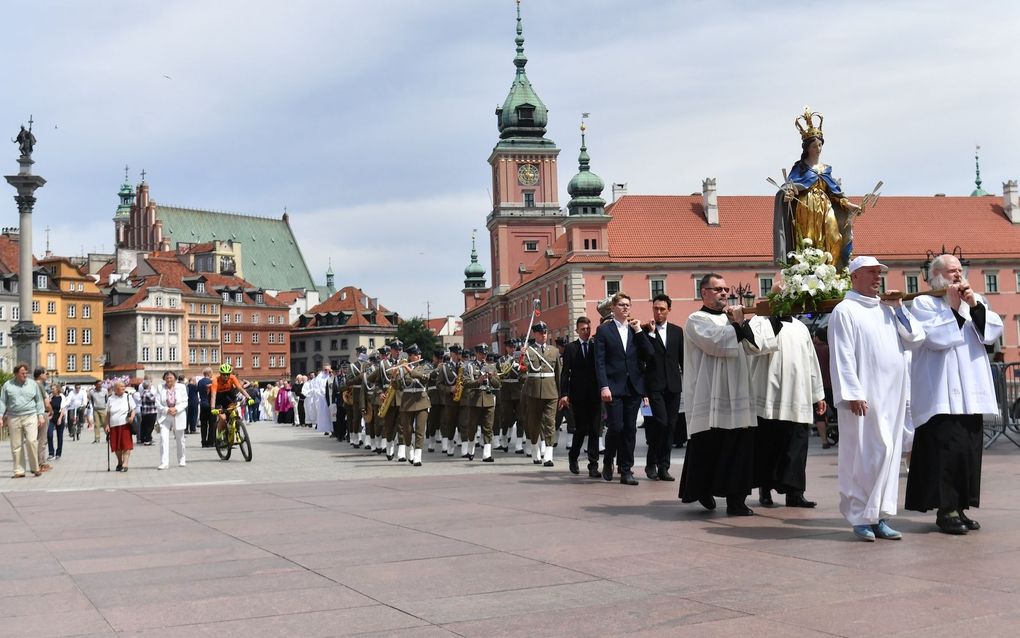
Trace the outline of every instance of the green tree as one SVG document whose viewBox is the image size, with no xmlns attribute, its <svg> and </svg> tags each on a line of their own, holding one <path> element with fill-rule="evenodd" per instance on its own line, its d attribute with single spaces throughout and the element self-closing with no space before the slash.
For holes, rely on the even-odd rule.
<svg viewBox="0 0 1020 638">
<path fill-rule="evenodd" d="M 427 357 L 436 350 L 441 348 L 442 344 L 438 337 L 429 329 L 425 320 L 421 317 L 412 317 L 412 318 L 404 320 L 398 325 L 397 336 L 403 343 L 405 349 L 412 344 L 416 344 L 421 348 L 423 356 Z"/>
</svg>

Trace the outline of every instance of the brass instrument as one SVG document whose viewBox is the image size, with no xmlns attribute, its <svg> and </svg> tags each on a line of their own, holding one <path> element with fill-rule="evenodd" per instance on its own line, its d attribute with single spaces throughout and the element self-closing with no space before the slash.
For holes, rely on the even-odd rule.
<svg viewBox="0 0 1020 638">
<path fill-rule="evenodd" d="M 341 395 L 343 403 L 348 406 L 352 406 L 354 404 L 353 395 L 353 389 L 350 387 L 348 387 L 343 390 Z"/>
<path fill-rule="evenodd" d="M 452 398 L 453 402 L 460 402 L 464 389 L 464 381 L 463 376 L 464 368 L 466 364 L 462 363 L 458 370 L 456 381 L 454 387 Z"/>
<path fill-rule="evenodd" d="M 387 388 L 380 403 L 378 411 L 378 416 L 384 419 L 394 400 L 396 394 L 396 390 L 395 386 L 391 384 Z"/>
</svg>

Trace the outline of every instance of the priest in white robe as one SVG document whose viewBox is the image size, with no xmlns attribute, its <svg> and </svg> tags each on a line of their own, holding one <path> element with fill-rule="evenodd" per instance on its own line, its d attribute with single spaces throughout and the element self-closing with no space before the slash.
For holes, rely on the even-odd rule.
<svg viewBox="0 0 1020 638">
<path fill-rule="evenodd" d="M 745 321 L 741 307 L 725 305 L 730 290 L 722 276 L 713 273 L 702 278 L 699 287 L 704 307 L 689 317 L 684 330 L 684 366 L 683 393 L 689 437 L 680 484 L 680 499 L 686 503 L 697 501 L 710 511 L 716 507 L 715 496 L 726 496 L 728 514 L 746 516 L 754 513 L 744 502 L 753 485 L 754 432 L 756 424 L 747 356 L 771 352 L 776 349 L 775 335 L 768 321 L 750 323 Z"/>
<path fill-rule="evenodd" d="M 946 291 L 943 297 L 924 295 L 915 299 L 911 310 L 926 332 L 925 342 L 912 356 L 912 410 L 916 426 L 906 492 L 905 509 L 925 512 L 935 508 L 937 528 L 944 533 L 961 535 L 980 528 L 980 524 L 967 516 L 964 510 L 979 506 L 981 465 L 983 446 L 983 414 L 996 414 L 999 409 L 985 346 L 993 345 L 1002 336 L 1003 322 L 990 308 L 986 299 L 973 291 L 963 276 L 962 264 L 952 255 L 942 255 L 931 261 L 929 282 L 933 289 Z"/>
<path fill-rule="evenodd" d="M 916 348 L 924 339 L 924 331 L 898 299 L 884 301 L 880 299 L 881 273 L 889 270 L 874 257 L 858 256 L 849 265 L 852 289 L 832 313 L 828 328 L 833 396 L 838 413 L 840 434 L 838 458 L 838 479 L 840 494 L 840 511 L 853 527 L 854 534 L 862 540 L 899 539 L 903 535 L 889 526 L 888 519 L 897 513 L 899 470 L 908 393 L 908 369 L 905 354 L 907 348 Z"/>
<path fill-rule="evenodd" d="M 305 384 L 304 389 L 306 400 L 310 402 L 311 411 L 306 410 L 309 419 L 315 418 L 315 430 L 328 434 L 332 432 L 333 426 L 326 398 L 327 385 L 330 380 L 328 367 L 319 372 L 316 376 Z"/>
<path fill-rule="evenodd" d="M 752 322 L 771 321 L 777 339 L 778 351 L 762 356 L 750 359 L 752 384 L 758 427 L 755 438 L 754 477 L 760 493 L 759 503 L 768 507 L 773 505 L 771 489 L 785 495 L 786 506 L 810 508 L 817 504 L 805 498 L 809 433 L 815 414 L 824 414 L 826 410 L 825 395 L 821 371 L 809 329 L 796 317 L 779 317 L 755 317 Z"/>
</svg>

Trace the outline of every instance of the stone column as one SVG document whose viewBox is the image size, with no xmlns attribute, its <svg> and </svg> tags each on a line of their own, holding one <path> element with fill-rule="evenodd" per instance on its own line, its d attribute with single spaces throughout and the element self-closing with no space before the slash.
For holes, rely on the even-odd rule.
<svg viewBox="0 0 1020 638">
<path fill-rule="evenodd" d="M 31 217 L 36 199 L 34 195 L 36 190 L 44 185 L 46 180 L 31 173 L 31 168 L 34 163 L 30 156 L 22 155 L 18 160 L 20 168 L 18 174 L 13 176 L 5 176 L 6 181 L 16 189 L 15 201 L 19 211 L 19 249 L 20 253 L 19 274 L 19 301 L 20 321 L 12 328 L 11 338 L 16 350 L 17 362 L 25 362 L 29 367 L 30 371 L 39 365 L 38 346 L 41 336 L 41 328 L 32 321 L 32 295 L 35 283 L 32 266 L 32 224 Z"/>
</svg>

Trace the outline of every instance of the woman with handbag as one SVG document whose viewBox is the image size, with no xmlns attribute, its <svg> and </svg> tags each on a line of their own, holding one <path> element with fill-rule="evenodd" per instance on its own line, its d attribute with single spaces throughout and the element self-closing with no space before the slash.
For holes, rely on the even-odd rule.
<svg viewBox="0 0 1020 638">
<path fill-rule="evenodd" d="M 185 445 L 187 421 L 188 391 L 184 384 L 177 383 L 177 375 L 171 371 L 166 371 L 163 376 L 164 384 L 156 389 L 156 410 L 160 441 L 160 463 L 156 470 L 166 470 L 169 466 L 169 455 L 170 437 L 172 432 L 176 441 L 178 464 L 181 468 L 186 466 Z"/>
</svg>

